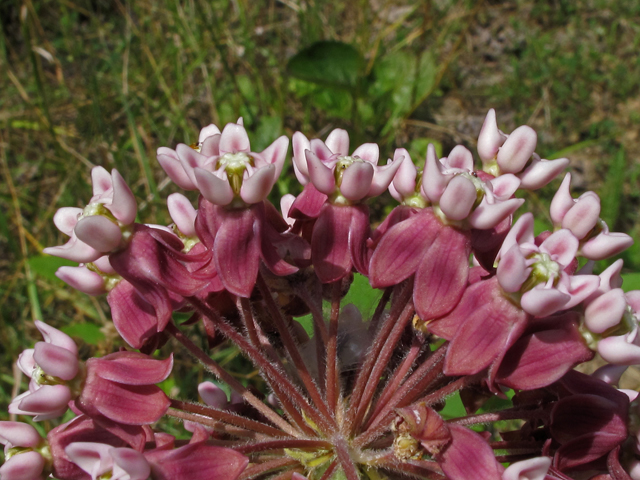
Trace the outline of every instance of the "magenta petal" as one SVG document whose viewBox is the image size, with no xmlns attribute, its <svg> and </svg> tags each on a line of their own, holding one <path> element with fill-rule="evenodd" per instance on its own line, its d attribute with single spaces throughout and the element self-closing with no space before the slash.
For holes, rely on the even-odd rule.
<svg viewBox="0 0 640 480">
<path fill-rule="evenodd" d="M 0 421 L 0 443 L 13 447 L 17 446 L 22 447 L 36 447 L 42 440 L 36 429 L 30 425 L 22 422 L 8 421 Z"/>
<path fill-rule="evenodd" d="M 78 267 L 62 266 L 54 273 L 57 277 L 75 289 L 92 296 L 100 295 L 106 293 L 105 285 L 104 279 L 97 273 L 89 270 L 85 267 Z"/>
<path fill-rule="evenodd" d="M 370 189 L 374 174 L 374 168 L 370 163 L 362 162 L 355 162 L 347 167 L 343 174 L 342 182 L 340 186 L 340 191 L 343 196 L 352 202 L 356 202 L 364 198 Z"/>
<path fill-rule="evenodd" d="M 145 341 L 157 332 L 158 322 L 154 308 L 140 296 L 131 283 L 123 279 L 109 294 L 107 298 L 110 307 L 114 325 L 121 336 L 132 347 L 137 349 L 141 348 Z"/>
<path fill-rule="evenodd" d="M 391 227 L 381 238 L 372 256 L 369 268 L 369 277 L 371 284 L 374 288 L 382 288 L 399 283 L 414 273 L 431 244 L 436 238 L 440 224 L 429 208 Z"/>
<path fill-rule="evenodd" d="M 56 328 L 52 327 L 41 321 L 35 320 L 35 324 L 46 342 L 65 349 L 71 352 L 75 355 L 77 355 L 77 346 L 73 339 L 69 336 Z"/>
<path fill-rule="evenodd" d="M 242 125 L 238 124 L 228 123 L 224 128 L 222 132 L 219 146 L 221 154 L 227 153 L 246 152 L 250 152 L 250 142 L 246 130 Z"/>
<path fill-rule="evenodd" d="M 227 178 L 223 179 L 212 173 L 202 168 L 195 168 L 194 173 L 198 188 L 204 198 L 214 204 L 223 206 L 229 204 L 233 200 L 234 194 Z"/>
<path fill-rule="evenodd" d="M 215 238 L 213 249 L 216 269 L 223 284 L 230 293 L 247 298 L 250 296 L 256 281 L 260 262 L 260 237 L 259 232 L 254 231 L 255 217 L 252 209 L 227 212 Z"/>
<path fill-rule="evenodd" d="M 273 165 L 269 165 L 255 170 L 253 174 L 243 181 L 240 192 L 240 195 L 244 202 L 248 204 L 253 204 L 258 203 L 266 199 L 270 192 L 276 180 L 276 167 Z"/>
<path fill-rule="evenodd" d="M 43 342 L 37 342 L 34 348 L 34 360 L 43 370 L 46 374 L 65 380 L 71 380 L 78 374 L 78 359 L 75 352 L 71 352 L 64 348 Z"/>
<path fill-rule="evenodd" d="M 197 188 L 190 176 L 186 173 L 181 161 L 168 155 L 158 153 L 157 160 L 172 181 L 181 188 L 187 190 L 195 190 Z"/>
<path fill-rule="evenodd" d="M 82 218 L 78 223 L 74 230 L 79 240 L 87 244 L 99 252 L 108 253 L 117 248 L 120 244 L 122 238 L 122 234 L 120 227 L 105 217 L 97 215 Z"/>
<path fill-rule="evenodd" d="M 96 374 L 103 379 L 127 385 L 143 385 L 159 383 L 163 381 L 170 375 L 173 365 L 173 355 L 164 360 L 158 360 L 136 352 L 119 352 L 100 358 L 94 359 L 92 365 L 96 370 Z"/>
<path fill-rule="evenodd" d="M 439 205 L 443 213 L 451 220 L 458 221 L 465 219 L 469 214 L 477 198 L 477 193 L 474 184 L 469 180 L 461 176 L 455 176 L 446 187 L 439 201 Z"/>
<path fill-rule="evenodd" d="M 497 157 L 497 161 L 501 171 L 504 173 L 519 173 L 524 167 L 534 152 L 537 142 L 537 134 L 531 127 L 524 125 L 519 127 L 510 134 L 498 152 Z"/>
<path fill-rule="evenodd" d="M 298 195 L 291 206 L 289 212 L 289 216 L 294 219 L 304 219 L 317 218 L 320 214 L 321 210 L 327 199 L 327 195 L 320 192 L 314 187 L 312 183 L 308 183 L 304 188 L 300 195 Z"/>
<path fill-rule="evenodd" d="M 478 138 L 477 150 L 480 157 L 483 162 L 488 162 L 494 159 L 499 149 L 505 141 L 505 136 L 498 130 L 495 111 L 494 109 L 490 109 L 486 116 Z"/>
<path fill-rule="evenodd" d="M 492 449 L 482 436 L 466 427 L 455 424 L 448 425 L 452 438 L 451 442 L 437 458 L 439 463 L 447 478 L 463 480 L 501 480 L 504 469 L 496 460 Z"/>
<path fill-rule="evenodd" d="M 370 235 L 369 208 L 365 205 L 357 205 L 359 206 L 348 207 L 351 211 L 351 222 L 349 232 L 349 246 L 352 262 L 355 269 L 360 273 L 364 275 L 368 275 L 368 269 L 370 257 L 370 251 L 367 247 L 367 240 Z"/>
<path fill-rule="evenodd" d="M 71 236 L 75 227 L 78 222 L 79 216 L 83 213 L 83 209 L 72 207 L 63 207 L 58 209 L 54 215 L 53 220 L 55 225 L 60 231 L 66 235 Z"/>
<path fill-rule="evenodd" d="M 113 192 L 113 199 L 111 204 L 108 208 L 118 221 L 125 225 L 128 225 L 134 222 L 137 212 L 137 204 L 134 196 L 131 190 L 123 178 L 118 171 L 114 169 L 112 172 Z"/>
<path fill-rule="evenodd" d="M 334 129 L 328 136 L 325 141 L 326 146 L 335 154 L 339 155 L 344 156 L 348 155 L 349 151 L 349 135 L 345 130 L 341 129 Z"/>
<path fill-rule="evenodd" d="M 4 480 L 41 480 L 43 471 L 45 465 L 45 461 L 41 454 L 35 451 L 26 451 L 13 456 L 0 467 L 0 477 Z"/>
<path fill-rule="evenodd" d="M 331 195 L 334 191 L 336 186 L 333 170 L 324 165 L 318 157 L 311 151 L 307 150 L 306 153 L 307 165 L 309 172 L 309 176 L 311 181 L 317 190 L 327 195 Z"/>
<path fill-rule="evenodd" d="M 572 297 L 555 289 L 549 289 L 541 287 L 535 287 L 522 295 L 521 300 L 521 307 L 528 313 L 537 317 L 546 317 L 562 309 Z"/>
<path fill-rule="evenodd" d="M 341 279 L 351 272 L 352 264 L 349 246 L 349 232 L 352 218 L 351 207 L 337 206 L 326 203 L 314 226 L 311 243 L 312 253 L 312 261 L 317 275 L 322 283 L 330 283 Z"/>
<path fill-rule="evenodd" d="M 464 292 L 467 283 L 469 267 L 470 239 L 466 233 L 449 226 L 442 226 L 439 230 L 439 235 L 430 246 L 419 265 L 416 272 L 413 298 L 416 311 L 422 320 L 428 320 L 440 317 L 450 312 L 458 303 Z"/>
</svg>

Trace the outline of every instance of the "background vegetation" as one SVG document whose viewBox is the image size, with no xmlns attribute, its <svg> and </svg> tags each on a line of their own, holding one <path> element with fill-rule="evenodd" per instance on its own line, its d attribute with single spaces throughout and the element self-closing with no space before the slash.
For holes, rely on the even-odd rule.
<svg viewBox="0 0 640 480">
<path fill-rule="evenodd" d="M 140 222 L 168 223 L 164 199 L 175 189 L 155 160 L 156 148 L 195 141 L 200 128 L 212 122 L 219 126 L 243 116 L 256 151 L 278 136 L 300 130 L 310 137 L 324 136 L 336 126 L 349 130 L 353 145 L 376 140 L 387 158 L 398 145 L 408 147 L 415 161 L 422 162 L 428 141 L 446 152 L 460 142 L 475 152 L 475 140 L 488 108 L 496 108 L 500 127 L 507 132 L 526 122 L 539 132 L 538 152 L 545 158 L 570 157 L 576 195 L 590 188 L 602 194 L 603 216 L 611 228 L 639 237 L 640 103 L 640 2 L 607 0 L 501 1 L 439 0 L 435 1 L 391 0 L 179 0 L 0 0 L 0 253 L 0 419 L 6 418 L 6 407 L 21 379 L 10 366 L 21 350 L 39 338 L 31 320 L 40 318 L 83 338 L 92 354 L 108 353 L 119 346 L 107 322 L 110 313 L 104 299 L 87 297 L 68 288 L 52 274 L 63 261 L 41 255 L 42 248 L 67 241 L 51 222 L 57 207 L 84 204 L 90 198 L 89 169 L 95 165 L 118 169 L 128 179 L 140 202 Z M 246 379 L 257 373 L 241 362 L 233 349 L 223 348 L 216 353 L 222 361 L 237 362 Z M 637 244 L 624 257 L 627 272 L 640 272 L 640 248 Z M 530 197 L 543 219 L 554 187 Z M 289 164 L 275 194 L 297 191 Z M 178 390 L 196 375 L 186 364 L 180 380 L 166 386 Z M 640 277 L 632 273 L 627 276 L 627 288 L 640 288 Z M 389 198 L 375 204 L 376 216 L 393 205 Z"/>
</svg>

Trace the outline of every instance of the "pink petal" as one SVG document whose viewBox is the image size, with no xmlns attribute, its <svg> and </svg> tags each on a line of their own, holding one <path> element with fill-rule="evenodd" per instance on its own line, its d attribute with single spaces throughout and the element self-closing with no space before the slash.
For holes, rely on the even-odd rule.
<svg viewBox="0 0 640 480">
<path fill-rule="evenodd" d="M 360 146 L 353 152 L 352 157 L 358 157 L 373 165 L 377 165 L 379 158 L 379 148 L 377 144 L 373 143 L 367 143 Z"/>
<path fill-rule="evenodd" d="M 294 219 L 303 219 L 316 218 L 320 215 L 321 210 L 327 199 L 327 195 L 320 192 L 314 187 L 312 183 L 305 185 L 300 195 L 298 195 L 293 203 L 289 212 L 290 217 Z"/>
<path fill-rule="evenodd" d="M 486 163 L 494 160 L 499 149 L 505 141 L 505 135 L 498 130 L 495 111 L 494 109 L 490 109 L 485 119 L 478 138 L 477 151 L 482 161 Z"/>
<path fill-rule="evenodd" d="M 109 452 L 114 447 L 108 444 L 89 442 L 72 442 L 64 450 L 72 462 L 95 479 L 112 470 L 113 464 L 111 456 Z"/>
<path fill-rule="evenodd" d="M 199 134 L 198 143 L 202 143 L 208 138 L 221 133 L 219 129 L 216 125 L 212 124 L 209 124 L 209 125 L 205 127 L 200 130 Z"/>
<path fill-rule="evenodd" d="M 602 381 L 610 385 L 615 386 L 619 384 L 621 377 L 628 368 L 626 365 L 622 366 L 608 364 L 601 367 L 591 374 L 592 377 Z"/>
<path fill-rule="evenodd" d="M 4 480 L 40 480 L 43 478 L 42 473 L 45 465 L 45 461 L 41 454 L 35 451 L 27 451 L 13 456 L 0 467 L 0 477 Z"/>
<path fill-rule="evenodd" d="M 255 172 L 243 181 L 240 192 L 240 195 L 244 202 L 248 204 L 254 204 L 263 201 L 269 194 L 277 178 L 276 173 L 277 169 L 275 165 L 269 165 L 255 170 Z"/>
<path fill-rule="evenodd" d="M 17 362 L 17 364 L 21 371 L 30 378 L 31 378 L 33 374 L 36 367 L 36 363 L 34 359 L 34 349 L 27 349 L 20 353 Z"/>
<path fill-rule="evenodd" d="M 322 140 L 316 138 L 310 141 L 310 150 L 324 163 L 328 163 L 333 160 L 337 158 L 338 154 L 331 151 Z"/>
<path fill-rule="evenodd" d="M 545 480 L 546 475 L 551 465 L 551 458 L 547 457 L 536 457 L 531 459 L 520 461 L 512 464 L 503 472 L 502 480 Z"/>
<path fill-rule="evenodd" d="M 370 235 L 370 229 L 369 210 L 366 205 L 358 205 L 349 208 L 351 211 L 351 221 L 349 229 L 349 248 L 352 262 L 355 269 L 364 276 L 368 275 L 368 269 L 371 253 L 367 246 L 367 240 Z"/>
<path fill-rule="evenodd" d="M 110 253 L 119 246 L 122 239 L 122 234 L 120 227 L 107 218 L 99 215 L 81 218 L 74 230 L 79 240 L 89 245 L 96 250 L 103 253 Z"/>
<path fill-rule="evenodd" d="M 113 192 L 113 197 L 111 205 L 108 205 L 108 208 L 115 217 L 124 225 L 128 225 L 134 222 L 137 212 L 137 204 L 134 196 L 131 190 L 123 178 L 115 168 L 112 172 Z"/>
<path fill-rule="evenodd" d="M 640 346 L 628 342 L 626 336 L 622 335 L 620 336 L 613 336 L 605 338 L 599 341 L 597 348 L 598 352 L 606 362 L 617 365 L 636 365 L 640 364 Z"/>
<path fill-rule="evenodd" d="M 67 409 L 67 405 L 71 399 L 71 393 L 68 387 L 64 385 L 44 385 L 37 390 L 24 397 L 18 406 L 20 410 L 30 415 L 36 415 L 34 421 L 44 420 L 61 416 Z"/>
<path fill-rule="evenodd" d="M 534 218 L 532 213 L 528 212 L 521 216 L 511 228 L 504 241 L 500 251 L 502 255 L 509 250 L 513 245 L 527 243 L 534 244 Z"/>
<path fill-rule="evenodd" d="M 492 187 L 493 193 L 496 197 L 504 198 L 506 199 L 511 197 L 517 190 L 521 182 L 519 178 L 512 174 L 503 174 L 489 181 Z"/>
<path fill-rule="evenodd" d="M 435 151 L 435 147 L 430 143 L 428 146 L 425 166 L 422 181 L 422 193 L 432 202 L 438 202 L 444 191 L 449 180 L 449 179 L 442 174 L 440 170 L 440 163 L 437 158 Z"/>
<path fill-rule="evenodd" d="M 531 268 L 527 268 L 526 261 L 518 245 L 514 245 L 502 257 L 498 265 L 497 272 L 498 281 L 503 289 L 507 292 L 513 293 L 518 291 L 531 272 Z"/>
<path fill-rule="evenodd" d="M 299 182 L 305 186 L 309 180 L 309 175 L 305 151 L 310 150 L 311 146 L 309 141 L 305 135 L 300 132 L 295 132 L 292 137 L 293 155 L 293 161 L 294 171 Z"/>
<path fill-rule="evenodd" d="M 498 152 L 497 157 L 497 161 L 501 171 L 504 173 L 520 173 L 533 154 L 537 143 L 537 134 L 531 127 L 524 125 L 519 127 L 511 133 Z"/>
<path fill-rule="evenodd" d="M 343 156 L 347 156 L 349 152 L 349 136 L 346 130 L 340 129 L 333 129 L 328 136 L 325 142 L 325 144 L 332 153 Z"/>
<path fill-rule="evenodd" d="M 562 309 L 572 297 L 555 289 L 549 289 L 536 287 L 522 295 L 521 301 L 521 307 L 528 313 L 537 317 L 546 317 Z"/>
<path fill-rule="evenodd" d="M 39 320 L 35 320 L 34 323 L 43 336 L 45 342 L 49 343 L 56 346 L 61 347 L 76 355 L 78 354 L 77 346 L 73 339 L 69 336 L 61 331 Z"/>
<path fill-rule="evenodd" d="M 561 281 L 557 288 L 564 293 L 568 293 L 572 298 L 565 304 L 564 308 L 569 309 L 581 303 L 592 295 L 597 290 L 600 283 L 600 278 L 595 275 L 573 275 L 569 277 L 568 287 L 566 282 Z"/>
<path fill-rule="evenodd" d="M 371 186 L 374 175 L 374 168 L 370 163 L 360 162 L 355 162 L 349 165 L 343 173 L 342 182 L 340 186 L 340 193 L 346 198 L 351 201 L 356 202 L 364 198 L 367 194 Z"/>
<path fill-rule="evenodd" d="M 65 207 L 58 209 L 54 216 L 53 220 L 55 225 L 60 231 L 66 235 L 71 236 L 76 225 L 78 221 L 79 216 L 83 213 L 83 209 L 72 207 Z"/>
<path fill-rule="evenodd" d="M 0 421 L 0 443 L 14 447 L 36 447 L 42 440 L 36 429 L 30 425 L 22 422 L 8 421 Z"/>
<path fill-rule="evenodd" d="M 80 263 L 87 263 L 92 262 L 103 256 L 103 253 L 96 250 L 78 239 L 74 233 L 70 240 L 65 244 L 60 246 L 50 247 L 43 249 L 43 253 L 55 256 Z"/>
<path fill-rule="evenodd" d="M 158 329 L 158 319 L 154 309 L 135 289 L 132 284 L 123 279 L 109 294 L 107 299 L 111 309 L 112 319 L 117 331 L 128 344 L 132 347 L 138 349 L 142 347 L 145 341 L 156 333 Z"/>
<path fill-rule="evenodd" d="M 466 427 L 455 424 L 449 424 L 448 427 L 452 437 L 452 441 L 437 458 L 439 463 L 447 478 L 463 480 L 500 480 L 504 469 L 496 460 L 492 449 L 482 436 Z"/>
<path fill-rule="evenodd" d="M 93 191 L 93 196 L 98 196 L 104 193 L 112 187 L 112 178 L 108 171 L 104 167 L 98 166 L 93 168 L 91 172 Z"/>
<path fill-rule="evenodd" d="M 629 306 L 631 307 L 635 314 L 640 313 L 640 290 L 633 290 L 635 291 L 630 291 L 625 294 L 625 297 Z"/>
<path fill-rule="evenodd" d="M 404 157 L 400 157 L 384 166 L 378 166 L 374 167 L 374 174 L 370 189 L 367 194 L 368 197 L 372 197 L 380 195 L 389 187 L 399 168 L 404 161 Z"/>
<path fill-rule="evenodd" d="M 163 360 L 158 360 L 137 352 L 118 352 L 101 358 L 92 359 L 91 367 L 95 369 L 97 375 L 103 379 L 126 385 L 144 385 L 160 383 L 166 379 L 171 373 L 173 366 L 173 355 Z"/>
<path fill-rule="evenodd" d="M 222 132 L 219 146 L 221 154 L 227 153 L 248 152 L 250 151 L 250 142 L 246 130 L 242 125 L 230 123 L 224 127 Z"/>
<path fill-rule="evenodd" d="M 333 170 L 326 167 L 314 153 L 308 150 L 305 152 L 310 180 L 318 191 L 327 195 L 331 195 L 334 191 L 336 186 Z"/>
<path fill-rule="evenodd" d="M 147 480 L 151 473 L 151 468 L 145 457 L 141 453 L 129 448 L 112 448 L 110 452 L 114 465 L 112 479 L 117 480 L 123 478 L 130 480 Z"/>
<path fill-rule="evenodd" d="M 349 246 L 349 229 L 352 221 L 350 207 L 325 204 L 314 226 L 311 243 L 312 261 L 318 277 L 322 283 L 330 283 L 342 279 L 351 272 L 352 264 Z"/>
<path fill-rule="evenodd" d="M 207 157 L 199 153 L 189 146 L 184 144 L 178 144 L 176 151 L 184 171 L 194 185 L 198 185 L 195 179 L 194 170 L 196 168 L 204 168 L 207 162 Z"/>
<path fill-rule="evenodd" d="M 275 166 L 275 180 L 279 177 L 282 170 L 287 153 L 289 144 L 289 139 L 285 136 L 281 136 L 262 152 L 262 156 L 267 162 L 267 163 Z M 255 164 L 257 168 L 259 165 Z"/>
<path fill-rule="evenodd" d="M 612 233 L 602 233 L 587 241 L 581 248 L 581 255 L 591 260 L 602 260 L 618 254 L 630 247 L 634 243 L 633 238 L 628 235 L 623 233 L 614 232 Z"/>
<path fill-rule="evenodd" d="M 481 230 L 488 230 L 495 227 L 516 211 L 520 206 L 524 204 L 525 200 L 514 198 L 508 200 L 499 202 L 493 204 L 489 204 L 484 200 L 477 206 L 469 217 L 469 223 L 473 228 Z"/>
<path fill-rule="evenodd" d="M 553 260 L 563 266 L 569 265 L 576 255 L 578 248 L 579 241 L 570 230 L 562 229 L 554 233 L 544 240 L 540 247 L 540 251 L 549 254 Z"/>
<path fill-rule="evenodd" d="M 219 387 L 213 383 L 206 381 L 208 382 L 203 382 L 198 385 L 198 392 L 200 396 L 206 404 L 215 408 L 222 409 L 226 407 L 228 403 L 227 396 L 225 392 Z"/>
<path fill-rule="evenodd" d="M 171 217 L 180 232 L 184 235 L 190 237 L 195 237 L 196 235 L 194 222 L 197 214 L 196 210 L 192 205 L 188 198 L 179 193 L 175 193 L 168 196 L 167 201 L 168 210 Z"/>
<path fill-rule="evenodd" d="M 47 374 L 65 380 L 71 380 L 78 374 L 78 359 L 76 354 L 62 347 L 43 342 L 37 342 L 34 348 L 34 360 L 43 370 Z"/>
<path fill-rule="evenodd" d="M 536 155 L 534 153 L 534 162 L 521 173 L 519 175 L 521 182 L 520 188 L 528 190 L 536 190 L 545 186 L 560 174 L 569 165 L 569 160 L 565 158 L 550 160 L 535 160 Z"/>
<path fill-rule="evenodd" d="M 568 229 L 579 239 L 584 238 L 596 225 L 599 219 L 601 210 L 599 197 L 595 194 L 589 195 L 585 194 L 579 198 L 575 204 L 566 214 L 562 222 L 562 228 Z"/>
<path fill-rule="evenodd" d="M 179 159 L 171 157 L 167 155 L 158 153 L 157 158 L 158 162 L 173 182 L 181 188 L 187 190 L 196 190 L 197 188 L 194 181 L 191 178 L 186 172 L 181 161 Z"/>
<path fill-rule="evenodd" d="M 459 221 L 467 218 L 477 198 L 477 194 L 475 186 L 470 180 L 458 175 L 453 178 L 446 187 L 439 201 L 439 205 L 442 211 L 450 220 Z"/>
<path fill-rule="evenodd" d="M 397 172 L 393 180 L 393 185 L 398 192 L 403 197 L 408 197 L 415 194 L 417 170 L 407 150 L 403 148 L 395 149 L 394 158 L 394 162 L 396 162 L 403 157 L 404 159 L 400 164 Z"/>
<path fill-rule="evenodd" d="M 196 182 L 201 193 L 205 199 L 214 204 L 223 206 L 229 204 L 233 199 L 234 193 L 229 183 L 228 179 L 222 179 L 210 172 L 201 168 L 196 168 L 194 171 Z"/>
<path fill-rule="evenodd" d="M 564 218 L 567 213 L 575 204 L 570 192 L 571 174 L 567 173 L 556 193 L 553 198 L 550 207 L 550 214 L 553 224 L 560 227 Z"/>
<path fill-rule="evenodd" d="M 474 169 L 473 155 L 467 148 L 461 145 L 456 145 L 451 151 L 448 156 L 446 164 L 448 168 L 460 169 L 465 171 L 472 172 Z"/>
<path fill-rule="evenodd" d="M 220 155 L 219 145 L 221 136 L 220 134 L 215 134 L 208 137 L 201 142 L 202 144 L 200 149 L 200 153 L 206 157 L 210 157 L 214 156 L 216 157 Z"/>
<path fill-rule="evenodd" d="M 97 273 L 89 270 L 85 267 L 78 267 L 62 266 L 54 273 L 57 277 L 75 289 L 92 296 L 97 296 L 106 293 L 104 278 Z"/>
</svg>

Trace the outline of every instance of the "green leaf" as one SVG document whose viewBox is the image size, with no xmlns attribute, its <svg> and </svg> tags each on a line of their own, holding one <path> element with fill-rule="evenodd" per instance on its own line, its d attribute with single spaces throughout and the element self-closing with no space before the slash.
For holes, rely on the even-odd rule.
<svg viewBox="0 0 640 480">
<path fill-rule="evenodd" d="M 417 138 L 412 140 L 408 149 L 412 159 L 418 168 L 424 168 L 427 150 L 429 144 L 433 144 L 435 148 L 437 157 L 442 157 L 443 147 L 441 142 L 432 138 Z"/>
<path fill-rule="evenodd" d="M 77 323 L 62 328 L 61 330 L 66 334 L 72 337 L 79 338 L 86 344 L 97 345 L 105 339 L 105 335 L 101 332 L 100 327 L 92 323 Z"/>
<path fill-rule="evenodd" d="M 378 302 L 382 295 L 382 291 L 371 287 L 367 278 L 357 272 L 354 276 L 354 279 L 349 291 L 342 301 L 342 305 L 354 304 L 362 314 L 364 320 L 369 319 L 373 314 Z"/>
<path fill-rule="evenodd" d="M 30 267 L 33 272 L 41 276 L 47 280 L 57 282 L 62 282 L 55 276 L 55 272 L 62 266 L 76 266 L 79 264 L 58 257 L 47 255 L 40 255 L 29 258 L 28 262 Z"/>
<path fill-rule="evenodd" d="M 623 284 L 622 288 L 626 292 L 633 290 L 640 290 L 640 273 L 630 273 L 622 274 Z"/>
<path fill-rule="evenodd" d="M 364 65 L 364 60 L 360 53 L 352 46 L 345 43 L 334 41 L 320 41 L 302 50 L 289 60 L 287 67 L 290 74 L 294 77 L 321 85 L 330 86 L 351 90 L 356 87 Z"/>
<path fill-rule="evenodd" d="M 463 404 L 461 400 L 459 392 L 457 392 L 449 398 L 447 398 L 445 406 L 439 413 L 445 420 L 453 418 L 462 417 L 466 415 L 466 412 Z"/>
</svg>

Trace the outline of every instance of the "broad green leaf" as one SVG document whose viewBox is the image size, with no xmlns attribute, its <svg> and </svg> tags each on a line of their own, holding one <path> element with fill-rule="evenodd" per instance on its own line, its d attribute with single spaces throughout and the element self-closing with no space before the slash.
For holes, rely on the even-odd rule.
<svg viewBox="0 0 640 480">
<path fill-rule="evenodd" d="M 633 290 L 640 290 L 640 273 L 630 273 L 622 274 L 623 284 L 622 288 L 626 292 Z"/>
<path fill-rule="evenodd" d="M 358 80 L 364 65 L 364 60 L 360 53 L 352 46 L 345 43 L 334 41 L 320 41 L 302 50 L 289 60 L 287 67 L 290 74 L 297 78 L 322 85 L 348 89 L 353 89 L 357 86 Z"/>
<path fill-rule="evenodd" d="M 32 271 L 37 274 L 50 281 L 57 281 L 62 282 L 55 276 L 55 272 L 62 266 L 77 266 L 77 263 L 57 257 L 48 255 L 40 255 L 29 258 L 28 262 Z"/>
<path fill-rule="evenodd" d="M 96 345 L 103 341 L 105 337 L 98 325 L 91 323 L 76 323 L 62 328 L 61 330 L 66 334 L 72 337 L 79 338 L 85 343 L 93 345 Z"/>
</svg>

